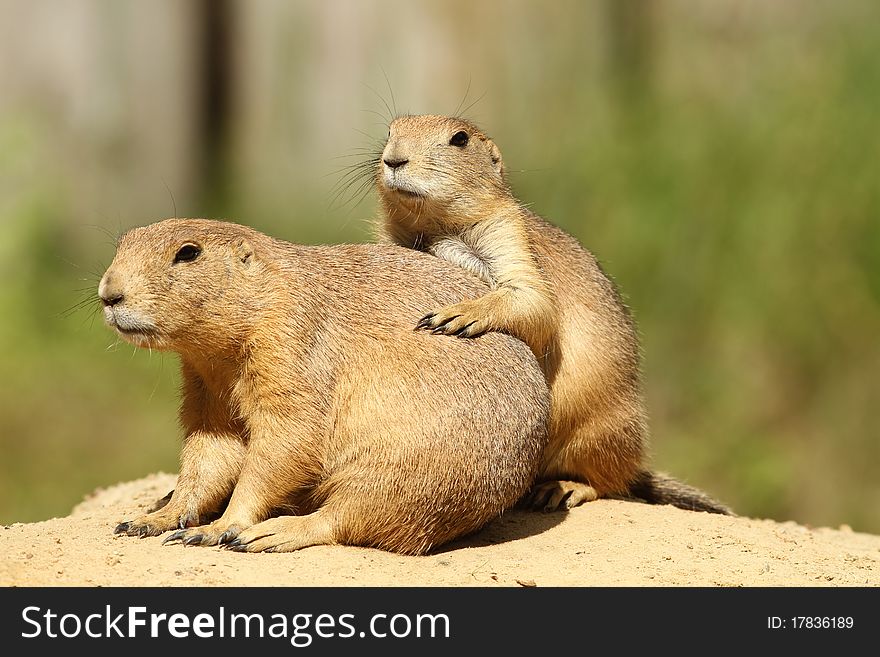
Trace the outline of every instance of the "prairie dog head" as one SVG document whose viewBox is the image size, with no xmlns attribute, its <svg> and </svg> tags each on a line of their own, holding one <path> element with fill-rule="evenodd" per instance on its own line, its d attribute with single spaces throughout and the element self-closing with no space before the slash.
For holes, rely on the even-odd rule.
<svg viewBox="0 0 880 657">
<path fill-rule="evenodd" d="M 254 266 L 253 250 L 247 229 L 230 224 L 194 219 L 170 219 L 128 231 L 119 239 L 115 257 L 101 279 L 98 290 L 106 323 L 124 339 L 137 346 L 184 353 L 196 350 L 206 355 L 219 353 L 240 338 L 247 321 L 246 290 L 250 287 L 248 279 Z"/>
<path fill-rule="evenodd" d="M 388 138 L 378 164 L 377 181 L 381 200 L 387 214 L 393 219 L 416 221 L 470 219 L 493 198 L 507 191 L 501 154 L 495 143 L 474 125 L 458 118 L 429 115 L 409 115 L 396 118 L 390 125 Z"/>
</svg>

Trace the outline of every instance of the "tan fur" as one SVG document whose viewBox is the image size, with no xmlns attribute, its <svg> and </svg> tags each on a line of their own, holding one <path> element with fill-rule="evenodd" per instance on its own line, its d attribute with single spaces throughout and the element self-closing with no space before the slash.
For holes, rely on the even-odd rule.
<svg viewBox="0 0 880 657">
<path fill-rule="evenodd" d="M 204 545 L 228 543 L 235 549 L 286 551 L 316 544 L 342 543 L 416 554 L 475 530 L 516 502 L 532 483 L 546 438 L 550 396 L 537 361 L 521 342 L 497 333 L 469 342 L 412 331 L 423 307 L 486 294 L 487 287 L 459 268 L 432 257 L 390 245 L 299 246 L 279 241 L 240 225 L 202 220 L 168 220 L 127 232 L 99 286 L 108 324 L 135 345 L 178 352 L 182 363 L 183 395 L 181 418 L 185 433 L 178 484 L 169 500 L 147 515 L 120 525 L 118 532 L 146 536 L 181 528 L 165 540 Z M 190 261 L 174 261 L 185 244 L 198 245 L 202 252 Z"/>
<path fill-rule="evenodd" d="M 467 269 L 491 285 L 489 294 L 434 309 L 417 325 L 435 332 L 470 337 L 494 330 L 506 332 L 526 341 L 541 361 L 553 394 L 550 442 L 543 457 L 538 485 L 528 502 L 551 510 L 564 503 L 568 507 L 603 496 L 629 495 L 635 482 L 656 481 L 671 491 L 671 480 L 644 478 L 647 429 L 640 385 L 639 348 L 633 322 L 617 291 L 592 254 L 569 235 L 522 207 L 504 180 L 504 167 L 499 148 L 475 125 L 457 118 L 437 116 L 403 116 L 394 120 L 375 175 L 384 216 L 380 228 L 380 239 L 433 254 Z M 452 137 L 462 130 L 470 137 L 464 146 L 454 145 Z M 651 501 L 678 500 L 655 491 Z"/>
</svg>

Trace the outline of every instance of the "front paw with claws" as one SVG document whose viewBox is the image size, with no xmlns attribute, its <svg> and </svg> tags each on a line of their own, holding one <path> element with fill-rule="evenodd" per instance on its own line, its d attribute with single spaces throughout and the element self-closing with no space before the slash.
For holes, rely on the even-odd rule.
<svg viewBox="0 0 880 657">
<path fill-rule="evenodd" d="M 212 546 L 226 544 L 232 542 L 242 530 L 241 526 L 222 523 L 218 520 L 208 525 L 192 527 L 175 531 L 163 540 L 163 545 L 178 542 L 186 546 Z"/>
<path fill-rule="evenodd" d="M 166 506 L 161 510 L 144 515 L 137 519 L 119 523 L 114 530 L 114 534 L 122 534 L 144 538 L 152 536 L 157 536 L 169 530 L 178 529 L 199 525 L 199 515 L 193 512 L 175 512 Z"/>
<path fill-rule="evenodd" d="M 492 326 L 489 318 L 478 302 L 465 301 L 441 309 L 426 315 L 417 323 L 416 329 L 426 329 L 435 334 L 455 335 L 459 337 L 472 338 L 491 330 Z"/>
</svg>

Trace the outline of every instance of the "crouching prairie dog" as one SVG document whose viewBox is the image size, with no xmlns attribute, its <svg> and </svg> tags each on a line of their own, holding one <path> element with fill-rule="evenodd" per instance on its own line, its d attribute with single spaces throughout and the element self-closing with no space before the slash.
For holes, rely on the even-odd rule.
<svg viewBox="0 0 880 657">
<path fill-rule="evenodd" d="M 552 394 L 550 440 L 541 464 L 538 483 L 526 503 L 547 510 L 572 506 L 604 496 L 637 497 L 649 502 L 725 514 L 730 511 L 698 490 L 646 468 L 647 425 L 640 385 L 640 354 L 634 323 L 617 290 L 594 257 L 571 236 L 529 211 L 516 199 L 506 181 L 501 153 L 495 143 L 473 124 L 458 118 L 426 115 L 398 117 L 391 123 L 387 141 L 377 162 L 376 179 L 383 215 L 379 225 L 380 239 L 432 254 L 468 270 L 491 286 L 484 295 L 462 297 L 454 303 L 429 305 L 417 326 L 438 334 L 471 337 L 498 330 L 524 339 L 542 363 Z"/>
<path fill-rule="evenodd" d="M 180 418 L 185 431 L 177 485 L 164 507 L 118 526 L 117 532 L 148 537 L 175 529 L 165 540 L 197 545 L 227 544 L 238 551 L 290 551 L 317 544 L 349 544 L 417 555 L 477 529 L 515 503 L 527 491 L 535 475 L 547 434 L 549 395 L 541 369 L 526 345 L 508 335 L 487 335 L 479 341 L 443 339 L 412 330 L 423 308 L 485 293 L 487 287 L 456 266 L 399 247 L 372 245 L 304 246 L 283 242 L 237 224 L 203 220 L 171 219 L 129 231 L 119 240 L 116 255 L 99 284 L 107 324 L 133 345 L 176 352 L 182 362 L 183 396 Z"/>
</svg>

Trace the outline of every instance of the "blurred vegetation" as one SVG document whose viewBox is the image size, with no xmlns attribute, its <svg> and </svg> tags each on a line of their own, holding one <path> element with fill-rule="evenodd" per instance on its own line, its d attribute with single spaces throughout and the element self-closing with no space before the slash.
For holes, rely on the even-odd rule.
<svg viewBox="0 0 880 657">
<path fill-rule="evenodd" d="M 398 111 L 452 113 L 470 83 L 469 101 L 485 94 L 467 113 L 496 138 L 506 159 L 514 189 L 535 210 L 571 232 L 597 254 L 628 298 L 642 333 L 655 465 L 714 493 L 743 514 L 880 532 L 880 427 L 878 383 L 880 359 L 880 6 L 872 2 L 610 2 L 377 2 L 366 21 L 362 2 L 307 3 L 294 10 L 272 3 L 226 3 L 258 33 L 274 18 L 265 46 L 241 37 L 240 49 L 266 48 L 251 57 L 240 55 L 227 124 L 216 121 L 222 142 L 186 146 L 212 154 L 211 167 L 194 157 L 192 180 L 182 174 L 165 187 L 162 159 L 144 174 L 143 152 L 125 139 L 101 141 L 73 129 L 38 96 L 0 107 L 0 376 L 0 522 L 25 521 L 66 513 L 88 490 L 177 466 L 177 364 L 174 356 L 136 351 L 115 341 L 90 301 L 120 230 L 173 214 L 185 215 L 236 219 L 278 236 L 301 242 L 365 240 L 375 201 L 329 204 L 340 156 L 385 135 L 370 110 L 386 111 L 370 87 L 391 104 L 387 75 Z M 337 63 L 345 84 L 309 77 L 313 68 L 326 65 L 335 32 L 321 32 L 328 23 L 360 38 Z M 404 58 L 401 48 L 422 47 Z"/>
</svg>

